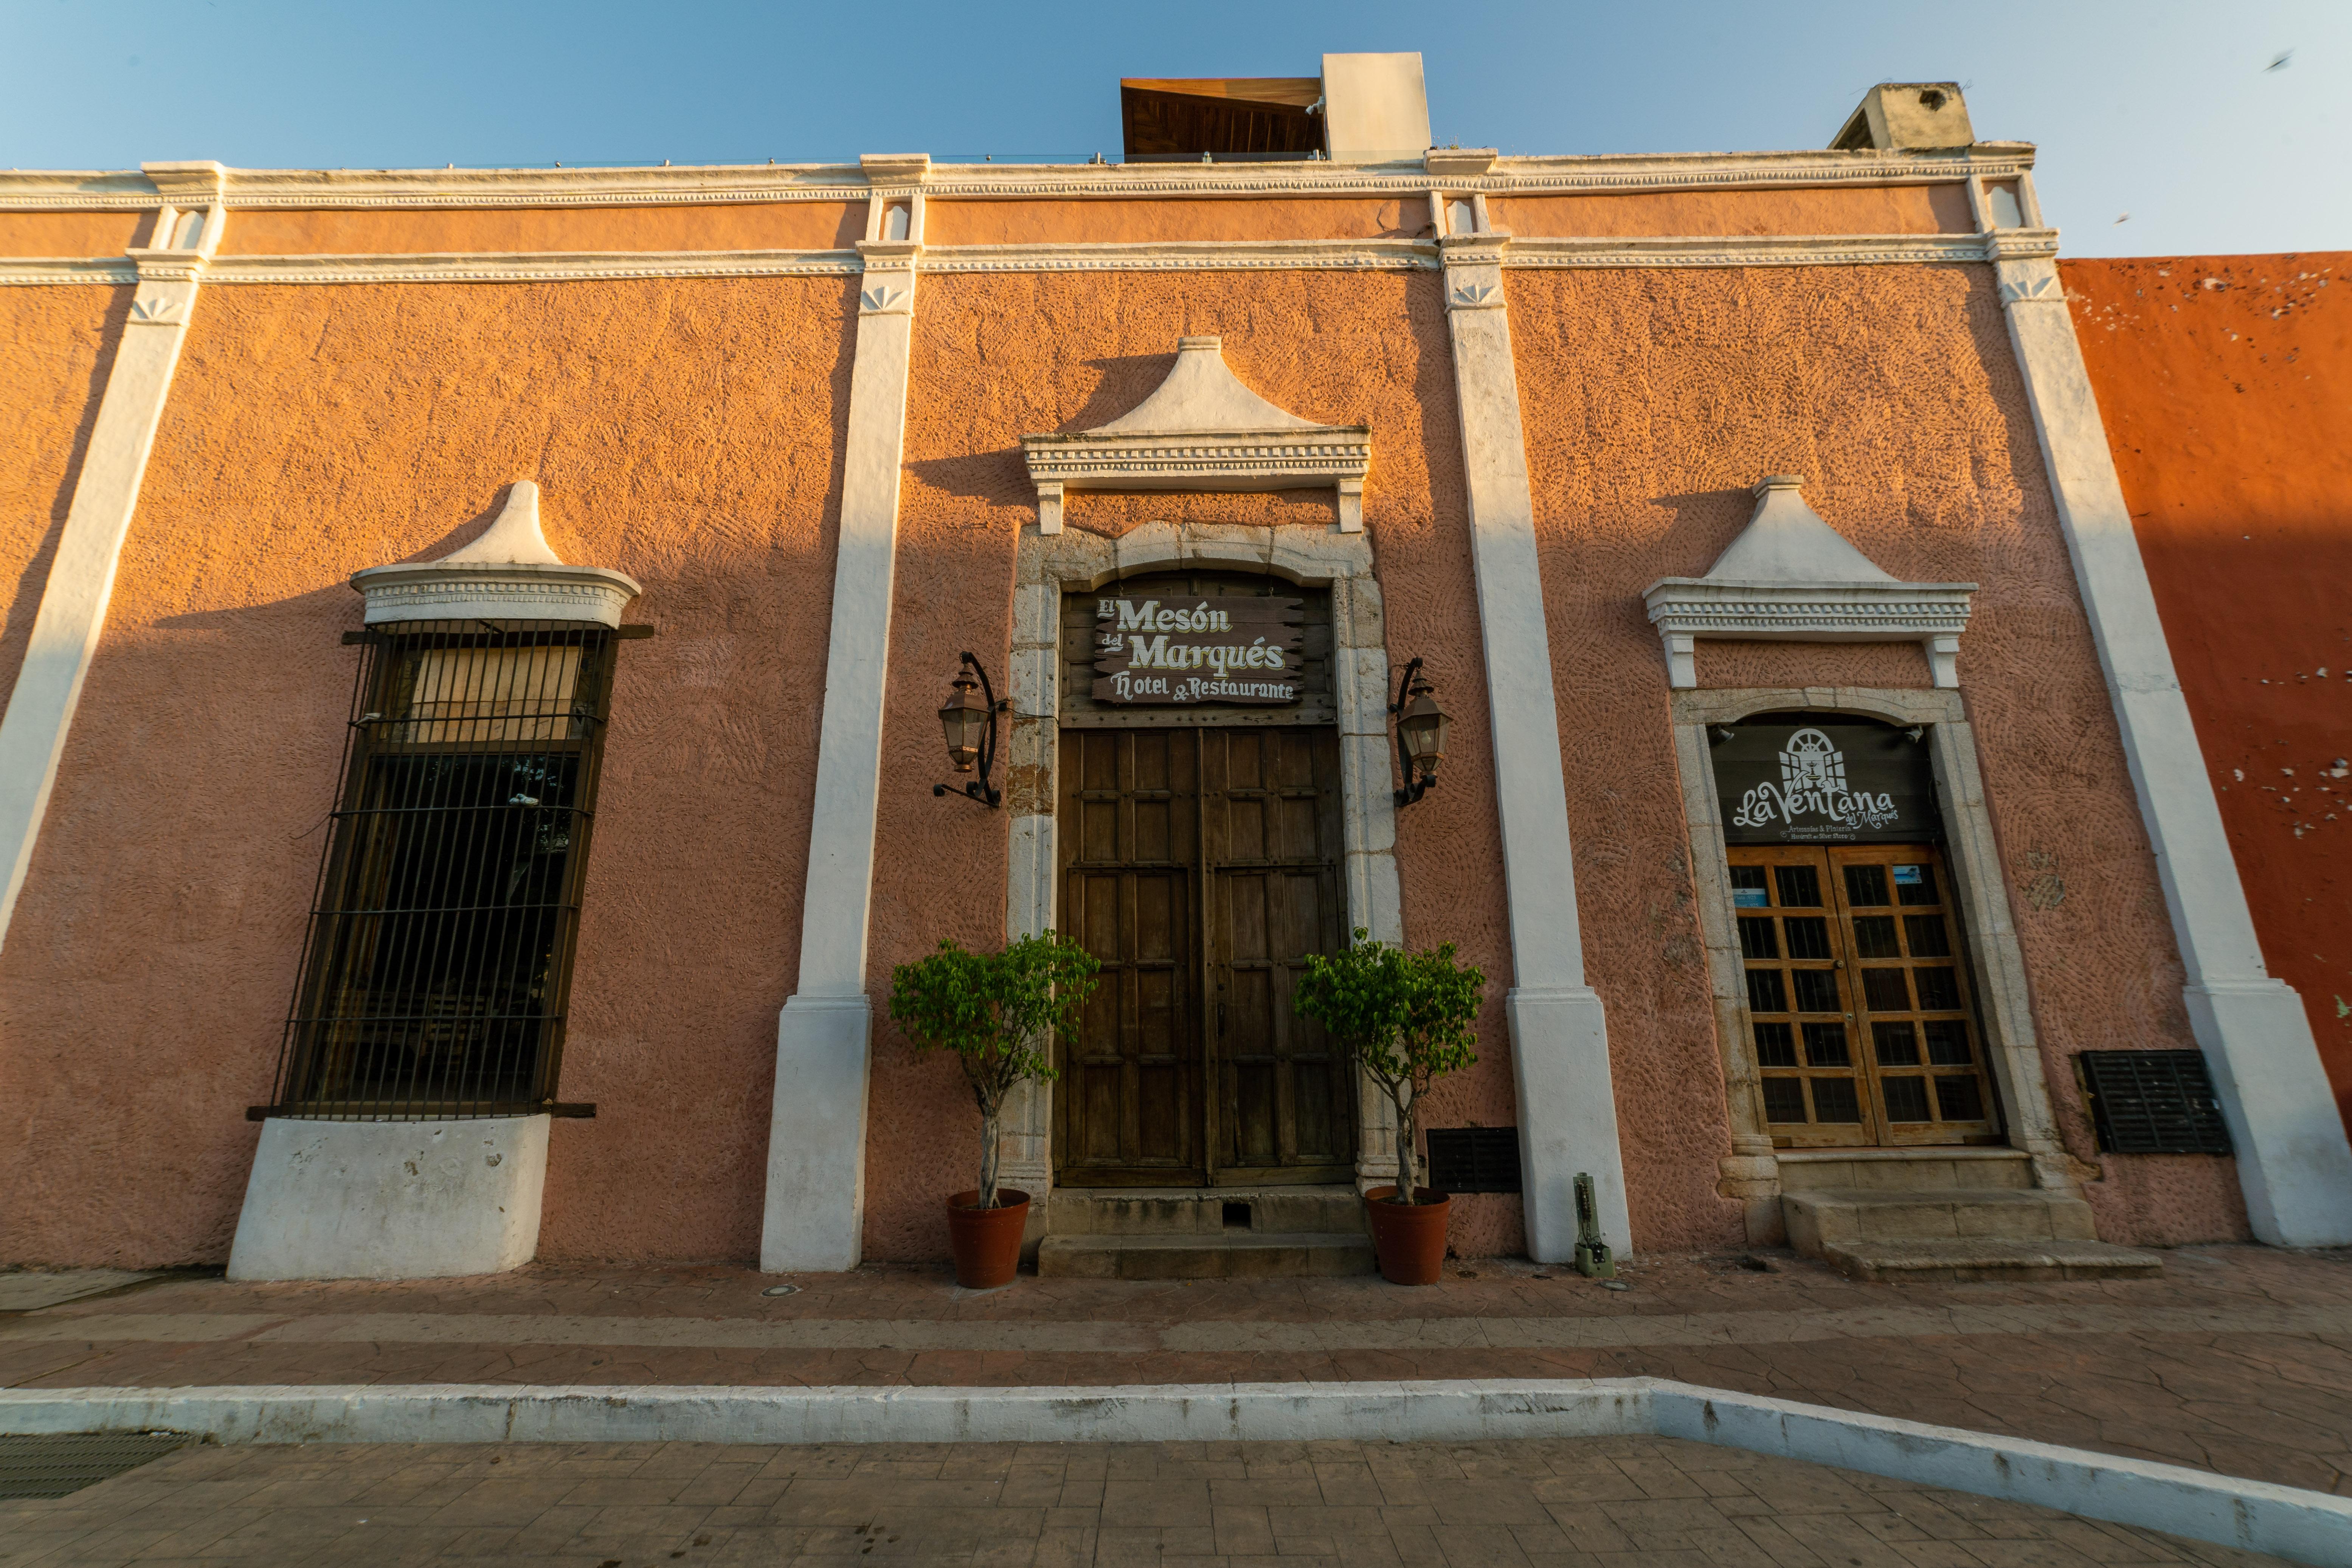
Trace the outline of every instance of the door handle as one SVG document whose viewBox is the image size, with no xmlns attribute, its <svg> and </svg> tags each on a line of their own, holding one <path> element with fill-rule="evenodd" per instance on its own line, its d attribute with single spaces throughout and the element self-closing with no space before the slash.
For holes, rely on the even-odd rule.
<svg viewBox="0 0 2352 1568">
<path fill-rule="evenodd" d="M 1226 1029 L 1226 1004 L 1221 1000 L 1217 1005 L 1217 1034 L 1221 1038 Z"/>
</svg>

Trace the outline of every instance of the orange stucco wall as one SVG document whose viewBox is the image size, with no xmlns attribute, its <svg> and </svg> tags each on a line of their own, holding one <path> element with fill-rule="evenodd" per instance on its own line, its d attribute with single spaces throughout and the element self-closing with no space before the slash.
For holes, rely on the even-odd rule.
<svg viewBox="0 0 2352 1568">
<path fill-rule="evenodd" d="M 1425 199 L 1219 199 L 1148 200 L 1104 198 L 1083 200 L 934 201 L 927 204 L 924 239 L 929 245 L 1390 238 L 1410 238 L 1422 234 L 1430 221 Z"/>
<path fill-rule="evenodd" d="M 917 317 L 877 853 L 871 985 L 881 1020 L 890 966 L 926 952 L 940 936 L 993 942 L 1004 934 L 1005 847 L 1002 820 L 958 800 L 934 801 L 929 787 L 941 769 L 935 710 L 962 647 L 977 650 L 994 668 L 1009 655 L 1013 548 L 1019 527 L 1034 520 L 1034 495 L 1017 447 L 1022 433 L 1088 428 L 1139 403 L 1165 377 L 1180 335 L 1219 334 L 1228 363 L 1247 385 L 1305 417 L 1335 424 L 1370 424 L 1378 454 L 1364 513 L 1382 592 L 1391 661 L 1430 655 L 1452 711 L 1458 715 L 1444 807 L 1402 813 L 1397 827 L 1407 939 L 1417 944 L 1454 939 L 1489 978 L 1489 1004 L 1480 1022 L 1479 1064 L 1432 1100 L 1430 1125 L 1513 1121 L 1507 1036 L 1500 999 L 1511 982 L 1452 375 L 1438 279 L 1429 274 L 1329 272 L 952 276 L 929 279 Z M 887 1021 L 877 1021 L 867 1157 L 869 1257 L 937 1257 L 941 1246 L 937 1205 L 946 1193 L 969 1184 L 979 1152 L 978 1118 L 952 1062 L 917 1054 Z M 1084 496 L 1072 499 L 1069 525 L 1114 535 L 1143 521 L 1244 521 L 1329 529 L 1329 493 L 1267 496 Z M 1477 1197 L 1455 1219 L 1454 1243 L 1466 1256 L 1522 1247 L 1516 1198 Z"/>
<path fill-rule="evenodd" d="M 223 1259 L 237 1216 L 256 1133 L 243 1109 L 267 1099 L 335 778 L 355 657 L 338 635 L 361 624 L 352 570 L 444 553 L 478 531 L 514 478 L 539 479 L 549 541 L 563 557 L 625 569 L 646 586 L 629 616 L 661 634 L 624 647 L 582 928 L 562 1094 L 602 1110 L 553 1129 L 542 1258 L 744 1258 L 756 1252 L 778 1010 L 794 981 L 808 826 L 806 780 L 816 743 L 851 326 L 851 279 L 814 279 L 513 286 L 248 287 L 206 290 L 197 308 L 60 777 L 0 965 L 0 1256 L 15 1261 L 134 1265 Z"/>
<path fill-rule="evenodd" d="M 140 237 L 143 227 L 149 224 L 150 215 L 140 211 L 90 212 L 0 212 L 0 256 L 32 258 L 89 258 L 119 256 Z"/>
<path fill-rule="evenodd" d="M 1902 579 L 1980 583 L 1959 666 L 2027 965 L 2044 1065 L 2067 1147 L 2105 1172 L 2085 1187 L 2109 1239 L 2163 1242 L 2242 1235 L 2244 1222 L 2229 1163 L 2206 1157 L 2098 1157 L 2066 1059 L 2083 1048 L 2189 1045 L 2178 963 L 1990 270 L 1972 266 L 1507 272 L 1535 496 L 1590 980 L 1605 1002 L 1637 1246 L 1737 1240 L 1736 1216 L 1712 1192 L 1715 1158 L 1728 1148 L 1722 1085 L 1697 1045 L 1713 1037 L 1671 742 L 1664 661 L 1639 596 L 1660 575 L 1699 575 L 1748 521 L 1752 482 L 1769 472 L 1806 475 L 1808 502 L 1881 565 Z M 1926 683 L 1915 651 L 1749 645 L 1709 651 L 1707 679 L 1769 687 L 1850 679 L 1908 687 Z"/>
<path fill-rule="evenodd" d="M 2347 1124 L 2352 1124 L 2352 615 L 2344 590 L 2352 578 L 2352 252 L 2295 255 L 2064 262 L 2061 272 L 2175 662 L 2216 788 L 2269 970 L 2300 992 Z"/>
<path fill-rule="evenodd" d="M 1546 237 L 1729 235 L 1862 235 L 1968 233 L 1976 227 L 1963 186 L 1956 184 L 1773 190 L 1729 190 L 1489 198 L 1489 216 L 1494 225 L 1519 235 Z"/>
<path fill-rule="evenodd" d="M 131 289 L 100 286 L 0 288 L 0 452 L 7 455 L 0 463 L 0 704 L 12 692 L 70 502 L 70 486 L 94 421 L 105 374 L 127 316 Z M 5 1101 L 6 1055 L 0 1052 L 0 1102 Z"/>
<path fill-rule="evenodd" d="M 587 206 L 548 208 L 385 210 L 380 209 L 239 210 L 229 220 L 219 248 L 220 255 L 325 255 L 847 248 L 865 235 L 866 203 L 795 201 L 667 206 Z"/>
</svg>

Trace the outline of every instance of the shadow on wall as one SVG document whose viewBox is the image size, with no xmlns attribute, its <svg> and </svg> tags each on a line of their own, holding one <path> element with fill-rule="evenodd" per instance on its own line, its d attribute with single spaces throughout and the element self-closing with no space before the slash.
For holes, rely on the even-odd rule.
<svg viewBox="0 0 2352 1568">
<path fill-rule="evenodd" d="M 1101 372 L 1101 378 L 1084 404 L 1057 427 L 1056 433 L 1066 434 L 1096 428 L 1108 423 L 1137 406 L 1163 383 L 1173 369 L 1177 355 L 1173 353 L 1104 357 L 1080 362 Z"/>
<path fill-rule="evenodd" d="M 120 289 L 100 322 L 100 345 L 93 358 L 82 402 L 41 538 L 18 577 L 0 616 L 0 709 L 4 709 L 21 665 L 86 458 L 104 390 L 127 326 L 133 289 Z"/>
<path fill-rule="evenodd" d="M 1650 548 L 1659 563 L 1658 576 L 1702 576 L 1747 525 L 1756 503 L 1750 489 L 1741 487 L 1653 497 L 1650 504 L 1670 513 L 1673 520 Z"/>
<path fill-rule="evenodd" d="M 1024 454 L 1018 447 L 995 451 L 909 461 L 905 466 L 926 487 L 960 499 L 974 500 L 997 506 L 1034 506 L 1035 489 L 1029 478 Z"/>
</svg>

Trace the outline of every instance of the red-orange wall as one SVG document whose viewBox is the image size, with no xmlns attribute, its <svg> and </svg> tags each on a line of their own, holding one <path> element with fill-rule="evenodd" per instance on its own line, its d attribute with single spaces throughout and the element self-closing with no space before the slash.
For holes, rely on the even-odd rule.
<svg viewBox="0 0 2352 1568">
<path fill-rule="evenodd" d="M 2128 505 L 2251 903 L 2268 969 L 2301 992 L 2340 1109 L 2352 1125 L 2352 251 L 2278 256 L 2066 261 L 2061 269 Z"/>
</svg>

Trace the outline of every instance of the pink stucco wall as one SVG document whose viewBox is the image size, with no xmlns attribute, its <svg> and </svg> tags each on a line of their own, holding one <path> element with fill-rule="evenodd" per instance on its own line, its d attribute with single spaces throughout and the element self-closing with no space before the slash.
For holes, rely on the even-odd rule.
<svg viewBox="0 0 2352 1568">
<path fill-rule="evenodd" d="M 1398 842 L 1408 941 L 1454 940 L 1490 979 L 1476 1068 L 1445 1086 L 1430 1109 L 1433 1124 L 1513 1121 L 1508 1045 L 1499 1001 L 1510 980 L 1499 862 L 1450 358 L 1437 279 L 1428 275 L 1301 272 L 929 278 L 916 321 L 871 962 L 877 1016 L 887 996 L 889 965 L 920 955 L 941 935 L 992 943 L 1004 934 L 1004 844 L 1002 824 L 961 801 L 933 801 L 929 786 L 941 768 L 934 711 L 964 647 L 1000 668 L 1009 650 L 1014 539 L 1035 508 L 1017 443 L 1022 434 L 1098 426 L 1142 400 L 1166 375 L 1179 335 L 1221 334 L 1227 362 L 1246 384 L 1289 411 L 1324 423 L 1371 425 L 1376 458 L 1364 511 L 1385 606 L 1391 660 L 1427 653 L 1458 723 L 1446 809 L 1404 813 Z M 952 1062 L 919 1056 L 887 1026 L 877 1027 L 868 1148 L 867 1246 L 871 1257 L 935 1257 L 943 1246 L 939 1199 L 971 1181 L 979 1122 Z M 1265 496 L 1087 495 L 1073 499 L 1069 525 L 1112 534 L 1150 520 L 1241 521 L 1328 529 L 1329 492 Z M 1454 1241 L 1465 1256 L 1520 1247 L 1516 1200 L 1466 1200 Z"/>
<path fill-rule="evenodd" d="M 740 1259 L 756 1251 L 777 1012 L 794 978 L 807 834 L 806 779 L 815 746 L 847 377 L 850 279 L 212 289 L 199 301 L 65 763 L 1 964 L 0 1256 L 19 1262 L 148 1265 L 225 1258 L 256 1138 L 243 1110 L 267 1098 L 332 790 L 355 656 L 338 637 L 361 622 L 352 570 L 444 553 L 478 531 L 513 479 L 538 479 L 549 540 L 563 557 L 625 569 L 646 585 L 630 615 L 661 634 L 624 647 L 579 947 L 562 1097 L 600 1103 L 598 1118 L 555 1124 L 541 1257 Z"/>
<path fill-rule="evenodd" d="M 2242 1237 L 2245 1224 L 2230 1162 L 2205 1157 L 2098 1156 L 2068 1060 L 2080 1049 L 2189 1047 L 2179 964 L 1990 270 L 1976 266 L 1526 271 L 1508 274 L 1591 977 L 1607 1005 L 1637 1246 L 1735 1239 L 1735 1207 L 1713 1195 L 1715 1157 L 1728 1151 L 1722 1084 L 1711 1068 L 1713 1024 L 1694 914 L 1663 658 L 1640 595 L 1660 575 L 1700 575 L 1748 521 L 1751 484 L 1770 472 L 1805 475 L 1808 502 L 1886 570 L 1906 580 L 1979 583 L 1959 668 L 2032 986 L 2034 1021 L 2060 1125 L 2070 1152 L 2101 1171 L 2084 1188 L 2108 1239 L 2157 1243 Z M 1745 644 L 1708 650 L 1700 668 L 1710 682 L 1778 687 L 1832 679 L 1924 685 L 1916 652 Z"/>
</svg>

